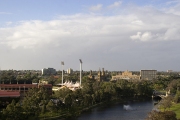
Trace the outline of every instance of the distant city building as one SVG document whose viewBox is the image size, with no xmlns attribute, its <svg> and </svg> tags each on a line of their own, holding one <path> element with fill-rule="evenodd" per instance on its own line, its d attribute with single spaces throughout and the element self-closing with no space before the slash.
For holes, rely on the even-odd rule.
<svg viewBox="0 0 180 120">
<path fill-rule="evenodd" d="M 100 69 L 99 70 L 97 80 L 100 81 L 105 81 L 106 79 L 106 77 L 105 72 L 103 67 L 102 69 L 102 73 Z"/>
<path fill-rule="evenodd" d="M 157 70 L 141 70 L 140 73 L 141 80 L 152 80 L 156 78 Z"/>
<path fill-rule="evenodd" d="M 42 75 L 52 75 L 56 74 L 56 70 L 53 68 L 46 68 L 48 69 L 45 68 L 43 69 L 42 70 Z"/>
<path fill-rule="evenodd" d="M 72 74 L 73 73 L 73 69 L 69 68 L 68 70 L 67 68 L 67 74 Z"/>
<path fill-rule="evenodd" d="M 141 77 L 137 75 L 133 75 L 132 72 L 131 72 L 127 70 L 127 71 L 122 72 L 122 73 L 123 74 L 119 75 L 112 76 L 112 79 L 110 80 L 118 80 L 122 79 L 129 80 L 139 80 L 140 78 Z"/>
<path fill-rule="evenodd" d="M 93 80 L 95 79 L 95 77 L 92 72 L 92 70 L 90 70 L 90 75 L 89 73 L 88 77 Z"/>
<path fill-rule="evenodd" d="M 174 71 L 172 70 L 167 70 L 168 73 L 172 73 Z"/>
</svg>

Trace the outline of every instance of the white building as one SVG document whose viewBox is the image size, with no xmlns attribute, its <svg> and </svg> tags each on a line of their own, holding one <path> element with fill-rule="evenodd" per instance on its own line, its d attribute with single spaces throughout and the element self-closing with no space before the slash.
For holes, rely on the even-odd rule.
<svg viewBox="0 0 180 120">
<path fill-rule="evenodd" d="M 72 74 L 73 73 L 73 69 L 69 68 L 68 70 L 67 68 L 67 74 Z"/>
</svg>

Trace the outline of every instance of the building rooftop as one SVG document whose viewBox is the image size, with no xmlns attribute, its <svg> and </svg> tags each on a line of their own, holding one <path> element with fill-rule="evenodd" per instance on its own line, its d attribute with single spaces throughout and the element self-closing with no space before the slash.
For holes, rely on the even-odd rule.
<svg viewBox="0 0 180 120">
<path fill-rule="evenodd" d="M 20 97 L 20 92 L 14 91 L 0 91 L 0 97 Z"/>
</svg>

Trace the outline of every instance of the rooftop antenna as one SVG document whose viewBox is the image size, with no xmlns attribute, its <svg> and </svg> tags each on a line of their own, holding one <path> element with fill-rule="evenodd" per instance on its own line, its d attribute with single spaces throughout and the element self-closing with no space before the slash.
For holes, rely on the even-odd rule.
<svg viewBox="0 0 180 120">
<path fill-rule="evenodd" d="M 63 84 L 63 71 L 64 61 L 61 62 L 62 68 L 62 86 Z"/>
<path fill-rule="evenodd" d="M 83 60 L 79 59 L 80 63 L 80 86 L 81 86 L 82 74 L 82 61 Z"/>
</svg>

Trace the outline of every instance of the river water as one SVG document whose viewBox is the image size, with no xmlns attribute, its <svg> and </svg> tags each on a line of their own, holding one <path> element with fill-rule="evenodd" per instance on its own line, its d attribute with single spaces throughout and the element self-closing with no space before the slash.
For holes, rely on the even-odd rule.
<svg viewBox="0 0 180 120">
<path fill-rule="evenodd" d="M 94 108 L 88 111 L 81 114 L 78 118 L 72 120 L 144 120 L 147 116 L 150 111 L 154 108 L 154 101 L 152 100 L 147 100 L 145 101 L 127 102 L 126 104 L 118 103 L 111 104 L 107 104 L 104 106 Z M 124 105 L 128 105 L 128 106 L 130 109 L 125 110 L 124 107 Z"/>
</svg>

